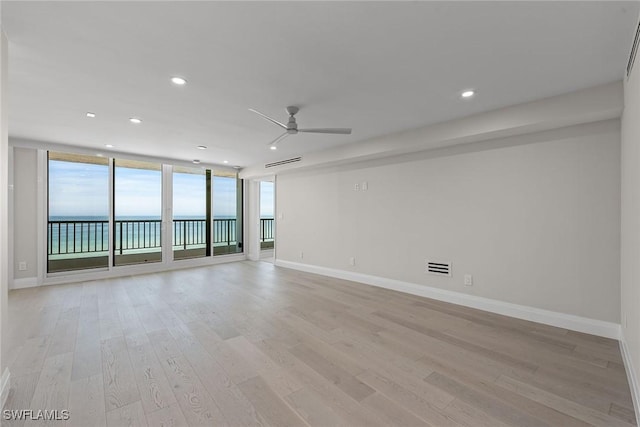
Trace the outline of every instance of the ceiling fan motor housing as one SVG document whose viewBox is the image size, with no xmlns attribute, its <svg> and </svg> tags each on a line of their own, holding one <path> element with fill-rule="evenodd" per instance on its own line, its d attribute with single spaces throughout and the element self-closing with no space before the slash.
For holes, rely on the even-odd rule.
<svg viewBox="0 0 640 427">
<path fill-rule="evenodd" d="M 296 134 L 298 133 L 297 128 L 297 124 L 296 120 L 294 116 L 299 110 L 299 108 L 295 106 L 289 106 L 285 109 L 289 115 L 289 119 L 287 125 L 287 133 L 292 134 Z"/>
</svg>

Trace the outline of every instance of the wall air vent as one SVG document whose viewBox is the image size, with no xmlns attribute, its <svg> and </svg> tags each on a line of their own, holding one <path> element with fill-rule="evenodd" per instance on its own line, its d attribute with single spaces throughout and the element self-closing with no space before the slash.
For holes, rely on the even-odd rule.
<svg viewBox="0 0 640 427">
<path fill-rule="evenodd" d="M 298 162 L 302 160 L 302 157 L 294 157 L 296 158 L 292 158 L 275 162 L 265 164 L 265 168 L 269 168 L 284 165 L 286 164 Z"/>
<path fill-rule="evenodd" d="M 426 260 L 426 272 L 430 274 L 438 275 L 443 276 L 451 276 L 451 263 L 449 262 L 434 261 Z"/>
<path fill-rule="evenodd" d="M 635 37 L 626 70 L 627 77 L 629 77 L 633 68 L 636 57 L 637 52 L 639 43 L 640 43 L 640 23 L 639 21 L 638 26 L 638 27 L 636 31 Z"/>
</svg>

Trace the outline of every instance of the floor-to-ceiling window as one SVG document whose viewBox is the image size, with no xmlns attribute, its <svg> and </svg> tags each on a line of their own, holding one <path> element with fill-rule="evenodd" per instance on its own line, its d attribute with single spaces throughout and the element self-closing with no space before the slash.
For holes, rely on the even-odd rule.
<svg viewBox="0 0 640 427">
<path fill-rule="evenodd" d="M 269 181 L 260 181 L 260 241 L 261 249 L 270 249 L 274 247 L 274 183 Z"/>
<path fill-rule="evenodd" d="M 114 164 L 114 189 L 113 193 L 114 205 L 114 233 L 113 237 L 114 265 L 122 265 L 158 262 L 162 260 L 162 168 L 160 164 L 137 161 L 115 159 Z"/>
<path fill-rule="evenodd" d="M 171 257 L 163 258 L 163 254 L 173 253 L 174 260 L 243 253 L 243 184 L 236 172 L 177 166 L 165 167 L 161 164 L 127 159 L 110 159 L 97 156 L 49 152 L 48 156 L 47 205 L 47 273 L 96 268 L 108 268 L 137 264 L 170 261 Z M 162 191 L 164 182 L 174 191 Z"/>
<path fill-rule="evenodd" d="M 47 252 L 47 272 L 51 273 L 84 269 L 108 267 L 109 235 L 109 167 L 107 159 L 94 156 L 48 152 L 48 193 Z"/>
<path fill-rule="evenodd" d="M 181 259 L 207 256 L 211 254 L 211 170 L 180 167 L 173 167 L 173 217 L 172 230 L 174 259 Z"/>
<path fill-rule="evenodd" d="M 218 255 L 234 253 L 238 253 L 243 251 L 242 240 L 242 226 L 243 202 L 242 180 L 238 179 L 237 174 L 229 172 L 215 171 L 213 178 L 213 205 L 214 243 L 213 254 Z"/>
</svg>

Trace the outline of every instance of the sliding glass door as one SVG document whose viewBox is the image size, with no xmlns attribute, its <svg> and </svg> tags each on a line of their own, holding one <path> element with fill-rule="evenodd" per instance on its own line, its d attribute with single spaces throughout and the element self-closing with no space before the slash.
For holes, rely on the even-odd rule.
<svg viewBox="0 0 640 427">
<path fill-rule="evenodd" d="M 213 178 L 213 217 L 214 240 L 213 255 L 219 255 L 235 253 L 239 253 L 243 251 L 242 240 L 242 224 L 243 202 L 242 180 L 239 180 L 236 173 L 215 171 Z"/>
<path fill-rule="evenodd" d="M 179 167 L 173 167 L 173 235 L 173 253 L 174 259 L 181 259 L 211 256 L 211 170 Z"/>
<path fill-rule="evenodd" d="M 47 252 L 47 272 L 51 273 L 95 268 L 108 267 L 109 233 L 109 167 L 107 159 L 93 156 L 48 152 L 48 189 Z"/>
<path fill-rule="evenodd" d="M 274 245 L 274 183 L 267 181 L 260 181 L 260 243 L 261 249 L 272 249 Z"/>
<path fill-rule="evenodd" d="M 156 262 L 160 262 L 162 258 L 162 168 L 160 164 L 128 160 L 115 159 L 114 164 L 113 186 L 114 222 L 113 249 L 115 266 Z"/>
</svg>

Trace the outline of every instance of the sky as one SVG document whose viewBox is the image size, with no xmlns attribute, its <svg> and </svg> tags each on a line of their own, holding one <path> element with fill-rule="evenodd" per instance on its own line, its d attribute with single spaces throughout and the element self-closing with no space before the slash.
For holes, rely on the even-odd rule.
<svg viewBox="0 0 640 427">
<path fill-rule="evenodd" d="M 108 166 L 52 160 L 49 163 L 49 216 L 73 216 L 78 217 L 95 216 L 108 217 L 109 209 L 109 179 Z M 115 208 L 116 218 L 139 216 L 161 217 L 161 172 L 157 171 L 115 167 Z M 205 194 L 206 188 L 205 175 L 174 173 L 174 217 L 205 218 Z M 213 176 L 214 202 L 214 217 L 229 217 L 236 215 L 236 178 L 221 177 Z"/>
<path fill-rule="evenodd" d="M 274 183 L 262 181 L 260 184 L 260 218 L 274 218 Z"/>
</svg>

